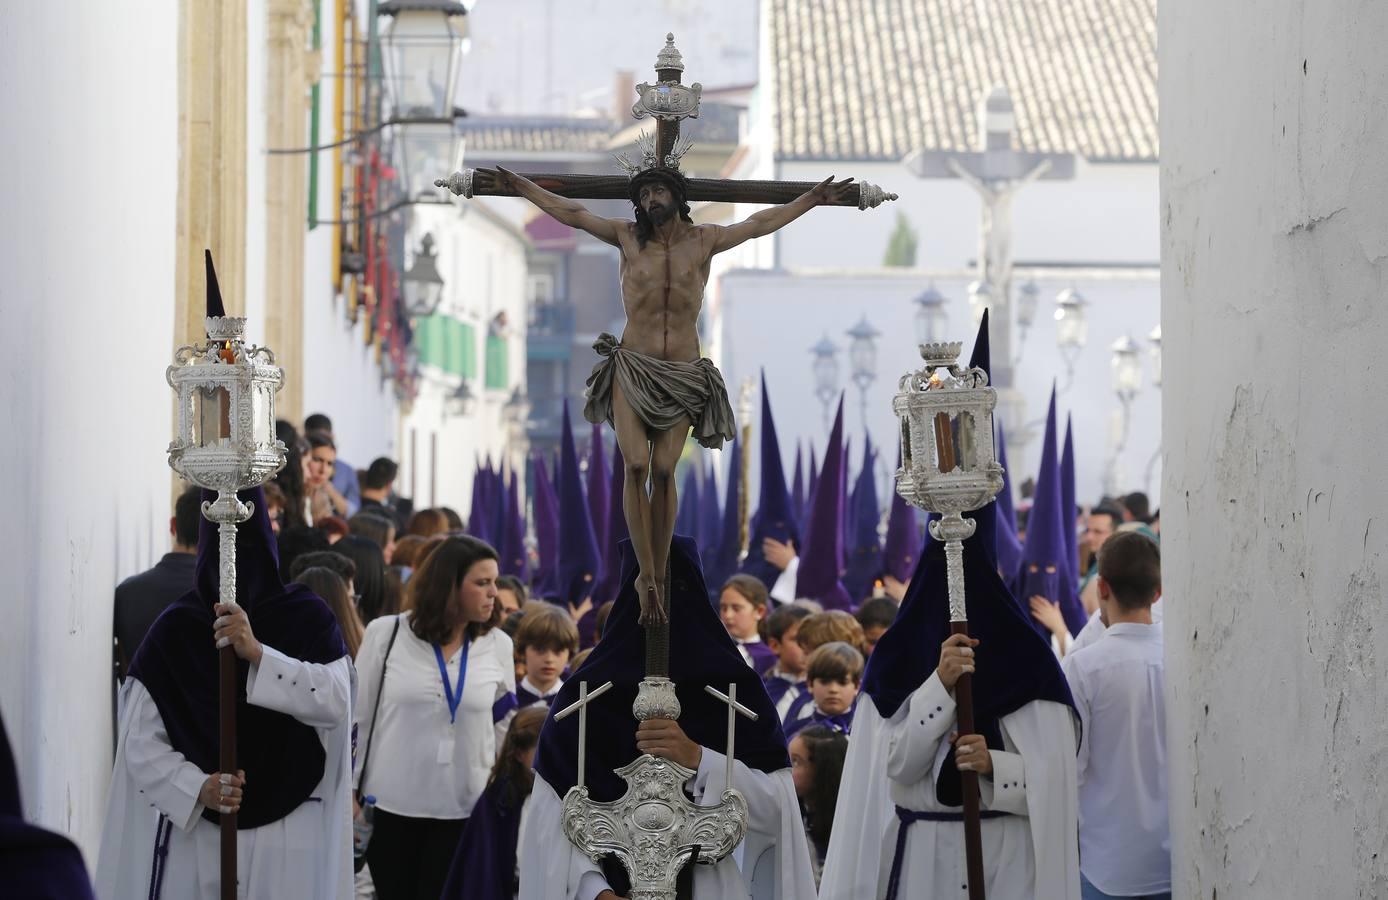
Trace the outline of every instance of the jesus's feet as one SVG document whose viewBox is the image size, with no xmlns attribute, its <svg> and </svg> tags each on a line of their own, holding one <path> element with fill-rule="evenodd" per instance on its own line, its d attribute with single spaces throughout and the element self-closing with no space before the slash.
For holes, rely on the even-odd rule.
<svg viewBox="0 0 1388 900">
<path fill-rule="evenodd" d="M 635 583 L 640 607 L 639 624 L 647 626 L 666 624 L 666 613 L 662 600 L 659 581 L 655 578 L 642 573 L 637 576 Z"/>
</svg>

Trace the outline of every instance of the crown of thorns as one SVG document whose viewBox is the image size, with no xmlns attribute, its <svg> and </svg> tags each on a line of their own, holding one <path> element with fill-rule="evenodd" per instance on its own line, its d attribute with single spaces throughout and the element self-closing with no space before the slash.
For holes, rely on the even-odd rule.
<svg viewBox="0 0 1388 900">
<path fill-rule="evenodd" d="M 663 160 L 659 158 L 655 137 L 648 132 L 644 131 L 639 134 L 637 141 L 638 161 L 634 161 L 625 153 L 613 155 L 616 162 L 632 179 L 647 171 L 660 168 L 678 170 L 682 158 L 692 147 L 692 141 L 685 137 L 677 138 L 670 153 L 666 154 Z"/>
</svg>

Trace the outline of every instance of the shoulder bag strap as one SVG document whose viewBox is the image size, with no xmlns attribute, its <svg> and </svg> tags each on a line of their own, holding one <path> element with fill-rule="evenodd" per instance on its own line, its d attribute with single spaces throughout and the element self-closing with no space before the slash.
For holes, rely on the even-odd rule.
<svg viewBox="0 0 1388 900">
<path fill-rule="evenodd" d="M 401 617 L 397 615 L 390 640 L 382 662 L 382 669 L 378 685 L 378 690 L 373 707 L 372 724 L 363 758 L 361 776 L 358 782 L 358 794 L 362 795 L 362 786 L 365 784 L 370 751 L 381 700 L 389 655 L 392 649 L 399 631 Z"/>
</svg>

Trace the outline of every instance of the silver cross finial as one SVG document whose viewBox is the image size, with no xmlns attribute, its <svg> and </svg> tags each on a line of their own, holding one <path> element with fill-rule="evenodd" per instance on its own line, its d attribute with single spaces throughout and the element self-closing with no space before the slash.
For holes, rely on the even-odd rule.
<svg viewBox="0 0 1388 900">
<path fill-rule="evenodd" d="M 588 683 L 585 679 L 579 683 L 579 699 L 564 709 L 556 713 L 554 717 L 556 721 L 562 720 L 574 712 L 579 711 L 578 767 L 577 774 L 577 786 L 581 788 L 584 784 L 586 756 L 586 739 L 587 705 L 606 692 L 613 686 L 610 680 L 591 693 L 587 690 Z"/>
<path fill-rule="evenodd" d="M 726 789 L 732 790 L 735 757 L 734 748 L 736 715 L 740 714 L 755 722 L 759 717 L 756 712 L 740 703 L 736 700 L 737 690 L 735 683 L 730 683 L 729 690 L 726 695 L 711 686 L 705 686 L 706 692 L 728 705 L 728 738 L 726 750 L 727 760 L 727 772 L 725 785 Z"/>
</svg>

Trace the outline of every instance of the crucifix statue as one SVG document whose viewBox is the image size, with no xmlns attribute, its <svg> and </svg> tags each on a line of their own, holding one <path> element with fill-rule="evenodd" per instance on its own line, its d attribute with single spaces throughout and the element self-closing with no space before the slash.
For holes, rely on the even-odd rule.
<svg viewBox="0 0 1388 900">
<path fill-rule="evenodd" d="M 435 183 L 463 196 L 521 196 L 562 223 L 584 231 L 620 250 L 620 281 L 627 322 L 621 337 L 603 333 L 593 347 L 601 357 L 588 380 L 586 419 L 612 424 L 627 465 L 623 507 L 640 570 L 637 582 L 642 621 L 656 653 L 648 656 L 649 675 L 660 675 L 669 600 L 665 578 L 678 502 L 673 472 L 690 432 L 705 447 L 716 448 L 735 437 L 736 423 L 721 373 L 700 353 L 697 326 L 712 256 L 780 229 L 818 205 L 873 207 L 897 197 L 871 185 L 830 178 L 814 183 L 689 179 L 678 168 L 690 142 L 679 137 L 680 120 L 698 115 L 701 85 L 682 85 L 683 62 L 670 34 L 656 61 L 657 83 L 637 85 L 633 116 L 656 119 L 655 137 L 642 136 L 639 159 L 618 158 L 626 176 L 516 174 L 503 168 L 467 170 Z M 730 226 L 693 224 L 688 203 L 701 200 L 780 204 Z M 589 211 L 577 200 L 627 198 L 634 204 L 634 220 L 602 218 Z"/>
</svg>

